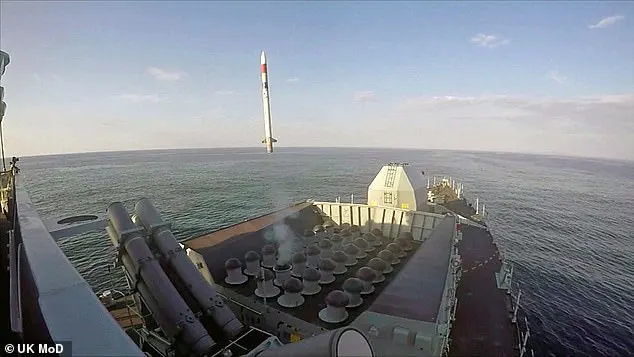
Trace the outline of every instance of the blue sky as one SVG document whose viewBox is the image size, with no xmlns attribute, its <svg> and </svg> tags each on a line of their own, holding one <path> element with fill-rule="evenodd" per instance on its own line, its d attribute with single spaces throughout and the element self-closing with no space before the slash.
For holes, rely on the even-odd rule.
<svg viewBox="0 0 634 357">
<path fill-rule="evenodd" d="M 206 147 L 259 146 L 263 136 L 259 55 L 261 50 L 268 52 L 273 131 L 281 146 L 357 146 L 427 148 L 529 152 L 634 159 L 634 2 L 348 2 L 189 2 L 143 1 L 65 2 L 3 1 L 0 9 L 2 48 L 13 57 L 3 81 L 8 109 L 4 124 L 7 150 L 21 155 L 131 149 Z"/>
</svg>

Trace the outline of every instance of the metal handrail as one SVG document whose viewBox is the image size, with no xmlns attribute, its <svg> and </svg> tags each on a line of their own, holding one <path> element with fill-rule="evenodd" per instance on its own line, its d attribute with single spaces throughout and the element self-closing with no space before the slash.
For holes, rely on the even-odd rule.
<svg viewBox="0 0 634 357">
<path fill-rule="evenodd" d="M 511 284 L 509 291 L 512 303 L 512 308 L 514 312 L 511 318 L 511 322 L 516 325 L 516 334 L 518 338 L 518 349 L 520 352 L 520 357 L 529 352 L 534 355 L 534 352 L 530 346 L 530 325 L 521 304 L 520 299 L 522 290 L 519 288 L 519 284 Z M 518 314 L 522 315 L 523 319 L 518 319 Z M 515 286 L 517 293 L 513 292 Z"/>
</svg>

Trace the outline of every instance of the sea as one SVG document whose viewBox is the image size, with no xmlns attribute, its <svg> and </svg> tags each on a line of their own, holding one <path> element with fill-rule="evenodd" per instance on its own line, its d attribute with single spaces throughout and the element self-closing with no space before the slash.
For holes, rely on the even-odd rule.
<svg viewBox="0 0 634 357">
<path fill-rule="evenodd" d="M 21 158 L 19 166 L 33 202 L 43 218 L 59 218 L 80 214 L 93 214 L 103 217 L 110 202 L 121 201 L 130 209 L 138 198 L 148 197 L 171 224 L 178 239 L 186 240 L 267 212 L 282 205 L 308 199 L 349 201 L 353 193 L 355 202 L 364 202 L 368 186 L 382 165 L 391 162 L 406 162 L 430 176 L 448 176 L 464 183 L 467 198 L 485 205 L 490 229 L 506 258 L 514 264 L 514 282 L 521 291 L 521 306 L 527 312 L 531 329 L 530 342 L 536 356 L 634 356 L 634 162 L 599 159 L 500 153 L 417 150 L 314 148 L 280 148 L 271 156 L 259 148 L 109 152 L 30 157 Z M 59 240 L 59 245 L 97 293 L 121 285 L 122 272 L 113 268 L 114 248 L 104 231 Z"/>
</svg>

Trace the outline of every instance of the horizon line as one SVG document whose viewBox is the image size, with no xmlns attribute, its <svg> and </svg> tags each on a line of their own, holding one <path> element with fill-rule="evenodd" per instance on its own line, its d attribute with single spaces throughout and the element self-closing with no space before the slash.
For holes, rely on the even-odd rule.
<svg viewBox="0 0 634 357">
<path fill-rule="evenodd" d="M 295 149 L 346 149 L 359 150 L 363 149 L 378 150 L 425 151 L 438 151 L 468 153 L 487 154 L 500 154 L 523 155 L 566 158 L 604 160 L 634 163 L 634 158 L 624 158 L 593 156 L 574 155 L 554 153 L 542 153 L 511 151 L 497 151 L 482 149 L 458 149 L 436 148 L 406 148 L 384 147 L 346 146 L 326 146 L 322 147 L 316 146 L 277 146 L 278 150 Z M 92 154 L 107 154 L 120 153 L 143 152 L 176 151 L 226 150 L 237 149 L 260 149 L 262 154 L 270 155 L 266 150 L 260 146 L 237 146 L 235 147 L 202 147 L 180 148 L 158 148 L 92 151 L 58 153 L 27 155 L 22 156 L 12 155 L 6 155 L 5 159 L 15 156 L 20 159 L 25 158 L 38 158 L 54 156 L 72 156 Z"/>
</svg>

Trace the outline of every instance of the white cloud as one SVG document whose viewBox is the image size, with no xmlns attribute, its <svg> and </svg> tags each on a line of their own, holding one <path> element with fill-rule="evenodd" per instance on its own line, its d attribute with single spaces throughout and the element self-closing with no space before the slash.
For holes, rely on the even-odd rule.
<svg viewBox="0 0 634 357">
<path fill-rule="evenodd" d="M 565 118 L 570 122 L 574 122 L 581 130 L 609 132 L 615 134 L 623 134 L 623 130 L 627 128 L 631 134 L 634 129 L 634 120 L 631 115 L 634 111 L 634 94 L 622 94 L 620 95 L 606 95 L 564 98 L 555 99 L 500 95 L 469 97 L 460 97 L 452 96 L 411 98 L 401 103 L 397 109 L 406 114 L 419 113 L 443 120 L 466 120 L 471 121 L 484 120 L 498 120 L 546 128 L 555 120 Z"/>
<path fill-rule="evenodd" d="M 219 90 L 214 93 L 217 95 L 231 95 L 235 94 L 235 91 L 231 90 Z"/>
<path fill-rule="evenodd" d="M 566 83 L 568 79 L 556 70 L 554 70 L 547 73 L 548 77 L 548 78 L 562 85 Z"/>
<path fill-rule="evenodd" d="M 31 74 L 31 78 L 35 81 L 38 82 L 58 83 L 58 84 L 63 82 L 64 78 L 61 76 L 57 74 L 42 74 L 35 72 Z"/>
<path fill-rule="evenodd" d="M 185 72 L 177 70 L 172 71 L 159 68 L 155 67 L 149 67 L 146 72 L 157 80 L 169 82 L 178 81 L 184 79 L 187 74 Z"/>
<path fill-rule="evenodd" d="M 618 94 L 563 98 L 551 98 L 508 95 L 452 95 L 445 95 L 412 97 L 390 102 L 384 97 L 369 110 L 358 105 L 318 106 L 293 118 L 294 109 L 281 109 L 273 131 L 281 146 L 338 146 L 480 150 L 505 152 L 545 153 L 567 155 L 634 159 L 634 94 Z M 262 129 L 261 110 L 258 106 L 245 110 L 221 103 L 213 108 L 168 106 L 157 112 L 156 104 L 135 106 L 134 114 L 116 109 L 95 112 L 89 107 L 79 111 L 66 108 L 16 108 L 15 115 L 26 119 L 17 122 L 6 140 L 17 154 L 160 148 L 261 146 Z M 126 94 L 118 97 L 129 102 L 154 102 L 163 100 L 160 96 L 151 94 Z M 61 135 L 71 135 L 78 140 L 58 141 L 50 139 Z M 28 132 L 35 141 L 18 140 Z M 173 119 L 174 111 L 182 118 L 176 123 Z M 319 130 L 314 129 L 314 120 L 320 120 Z M 157 105 L 163 108 L 169 98 Z M 135 135 L 142 130 L 146 135 Z"/>
<path fill-rule="evenodd" d="M 356 102 L 366 101 L 371 99 L 375 97 L 375 93 L 373 91 L 369 91 L 365 90 L 367 91 L 358 91 L 353 94 L 353 100 Z"/>
<path fill-rule="evenodd" d="M 118 100 L 131 103 L 156 103 L 163 102 L 164 98 L 156 94 L 122 94 L 114 97 L 117 101 Z"/>
<path fill-rule="evenodd" d="M 298 82 L 299 80 L 299 78 L 297 77 L 294 77 L 286 79 L 287 82 Z"/>
<path fill-rule="evenodd" d="M 323 125 L 317 135 L 311 126 L 304 123 L 287 123 L 277 128 L 277 138 L 287 146 L 314 146 L 315 140 L 323 147 L 333 146 L 470 150 L 482 150 L 500 152 L 515 152 L 634 159 L 634 118 L 630 117 L 634 109 L 634 95 L 623 94 L 565 98 L 540 98 L 508 95 L 446 96 L 425 96 L 406 99 L 395 103 L 393 107 L 379 108 L 372 114 L 365 112 L 350 112 L 326 119 L 335 125 Z M 317 117 L 327 118 L 320 113 L 312 113 Z M 315 139 L 307 142 L 304 137 L 311 137 Z M 387 131 L 391 135 L 381 135 Z M 356 133 L 351 138 L 350 132 Z"/>
<path fill-rule="evenodd" d="M 472 37 L 470 41 L 475 44 L 481 47 L 494 48 L 499 46 L 506 45 L 510 43 L 510 39 L 505 39 L 499 36 L 495 35 L 491 35 L 480 33 Z"/>
<path fill-rule="evenodd" d="M 618 94 L 563 98 L 545 98 L 505 95 L 414 97 L 398 103 L 389 117 L 383 116 L 383 121 L 395 126 L 393 134 L 399 142 L 391 143 L 386 142 L 381 146 L 388 147 L 405 144 L 398 143 L 418 142 L 429 148 L 504 151 L 536 153 L 552 153 L 577 156 L 624 158 L 634 159 L 634 104 L 634 94 Z"/>
<path fill-rule="evenodd" d="M 597 97 L 581 97 L 582 99 L 587 100 L 593 100 L 600 103 L 626 104 L 634 102 L 634 94 L 621 94 L 619 95 L 605 95 Z"/>
<path fill-rule="evenodd" d="M 613 15 L 615 16 L 610 16 L 602 18 L 601 20 L 594 24 L 587 27 L 590 29 L 605 28 L 615 24 L 620 21 L 624 19 L 624 16 L 620 15 Z"/>
</svg>

